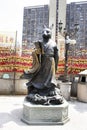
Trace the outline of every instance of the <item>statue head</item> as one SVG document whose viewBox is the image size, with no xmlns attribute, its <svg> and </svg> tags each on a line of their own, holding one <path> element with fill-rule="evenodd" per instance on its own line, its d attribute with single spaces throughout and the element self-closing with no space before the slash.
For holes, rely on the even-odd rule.
<svg viewBox="0 0 87 130">
<path fill-rule="evenodd" d="M 42 35 L 42 36 L 44 39 L 48 39 L 51 38 L 51 30 L 48 28 L 44 28 Z"/>
<path fill-rule="evenodd" d="M 50 39 L 52 34 L 52 30 L 51 32 L 52 28 L 52 27 L 47 28 L 45 25 L 43 31 L 42 35 L 43 39 Z M 52 24 L 52 26 L 53 26 L 53 25 Z"/>
</svg>

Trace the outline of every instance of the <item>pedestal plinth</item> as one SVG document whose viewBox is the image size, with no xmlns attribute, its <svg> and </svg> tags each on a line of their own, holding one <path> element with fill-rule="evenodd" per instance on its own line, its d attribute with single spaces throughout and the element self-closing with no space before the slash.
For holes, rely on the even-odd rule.
<svg viewBox="0 0 87 130">
<path fill-rule="evenodd" d="M 68 101 L 70 100 L 71 90 L 71 82 L 59 82 L 59 84 L 60 90 L 64 98 Z"/>
<path fill-rule="evenodd" d="M 22 121 L 23 121 L 28 124 L 33 125 L 38 124 L 36 125 L 41 125 L 41 124 L 45 125 L 50 124 L 48 125 L 53 124 L 51 125 L 55 124 L 53 125 L 57 124 L 60 125 L 65 124 L 68 120 L 69 122 L 68 113 L 68 104 L 65 100 L 63 104 L 59 105 L 46 105 L 48 106 L 44 105 L 39 105 L 33 104 L 25 100 L 23 106 L 23 114 Z"/>
</svg>

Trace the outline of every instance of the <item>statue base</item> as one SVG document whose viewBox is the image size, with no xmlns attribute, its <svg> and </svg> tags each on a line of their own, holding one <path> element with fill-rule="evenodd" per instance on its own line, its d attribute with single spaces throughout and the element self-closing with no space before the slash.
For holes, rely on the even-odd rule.
<svg viewBox="0 0 87 130">
<path fill-rule="evenodd" d="M 68 113 L 68 104 L 64 99 L 64 103 L 60 105 L 41 105 L 33 104 L 25 100 L 23 106 L 23 116 L 21 120 L 26 123 L 30 125 L 61 125 L 65 124 L 68 120 L 69 122 Z"/>
</svg>

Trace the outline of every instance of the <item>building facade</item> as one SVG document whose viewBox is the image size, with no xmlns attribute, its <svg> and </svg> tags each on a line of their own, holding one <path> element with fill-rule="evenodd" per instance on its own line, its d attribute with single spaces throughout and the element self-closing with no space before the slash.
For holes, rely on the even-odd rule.
<svg viewBox="0 0 87 130">
<path fill-rule="evenodd" d="M 66 0 L 50 0 L 50 4 L 48 5 L 26 7 L 24 8 L 23 23 L 23 27 L 22 44 L 22 48 L 24 49 L 29 46 L 30 47 L 32 47 L 32 43 L 34 42 L 42 39 L 42 35 L 43 25 L 47 25 L 45 26 L 50 27 L 52 25 L 53 25 L 52 32 L 52 39 L 57 42 L 58 38 L 58 24 L 60 20 L 61 20 L 63 24 L 63 28 L 65 27 L 66 21 Z"/>
<path fill-rule="evenodd" d="M 74 25 L 74 24 L 78 23 L 79 25 L 79 29 L 77 33 L 74 37 L 74 39 L 75 37 L 77 42 L 76 47 L 78 49 L 82 49 L 87 48 L 87 1 L 83 1 L 85 2 L 73 2 L 69 4 L 67 4 L 66 19 L 66 25 L 68 32 L 72 31 L 73 33 Z"/>
<path fill-rule="evenodd" d="M 43 27 L 44 25 L 49 26 L 49 9 L 48 5 L 44 5 L 40 6 L 26 7 L 24 9 L 23 24 L 23 31 L 22 40 L 23 46 L 27 46 L 28 47 L 29 45 L 29 48 L 31 44 L 31 47 L 33 42 L 43 39 L 42 38 L 42 33 Z"/>
</svg>

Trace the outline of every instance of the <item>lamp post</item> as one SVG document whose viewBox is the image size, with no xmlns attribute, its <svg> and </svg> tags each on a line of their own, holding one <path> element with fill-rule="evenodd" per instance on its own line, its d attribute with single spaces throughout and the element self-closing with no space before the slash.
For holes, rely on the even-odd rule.
<svg viewBox="0 0 87 130">
<path fill-rule="evenodd" d="M 64 32 L 63 32 L 65 40 L 65 60 L 64 73 L 63 81 L 65 82 L 68 81 L 68 56 L 69 44 L 72 44 L 72 39 L 71 41 L 70 36 L 72 36 L 71 34 L 73 31 L 73 37 L 74 35 L 75 36 L 79 28 L 79 24 L 75 23 L 77 24 L 74 24 L 74 28 L 72 32 L 68 34 L 67 30 L 65 29 L 67 28 L 64 28 Z M 62 30 L 62 24 L 63 24 L 60 19 L 59 26 L 59 31 L 61 34 Z M 75 40 L 73 44 L 75 43 L 76 44 Z"/>
<path fill-rule="evenodd" d="M 59 31 L 61 34 L 62 28 L 63 22 L 62 24 L 61 19 L 59 23 L 58 22 L 59 26 Z"/>
<path fill-rule="evenodd" d="M 64 80 L 67 81 L 68 81 L 67 73 L 68 71 L 68 53 L 70 41 L 68 34 L 66 34 L 65 37 L 65 63 L 64 76 Z"/>
</svg>

